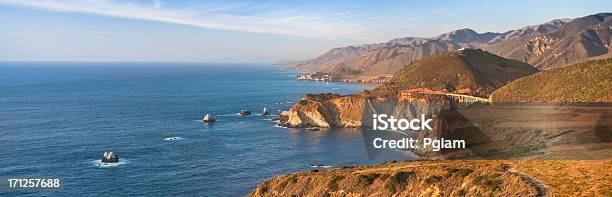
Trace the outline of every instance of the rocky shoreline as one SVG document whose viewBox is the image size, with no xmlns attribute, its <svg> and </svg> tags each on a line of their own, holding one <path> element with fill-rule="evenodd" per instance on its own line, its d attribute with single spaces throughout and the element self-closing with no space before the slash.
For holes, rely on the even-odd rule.
<svg viewBox="0 0 612 197">
<path fill-rule="evenodd" d="M 303 73 L 298 75 L 297 80 L 312 81 L 329 82 L 333 82 L 356 83 L 384 83 L 388 82 L 391 78 L 391 76 L 387 75 L 378 76 L 374 77 L 362 77 L 364 76 L 356 77 L 354 76 L 352 77 L 340 75 L 330 74 L 322 72 L 314 72 L 312 73 Z"/>
</svg>

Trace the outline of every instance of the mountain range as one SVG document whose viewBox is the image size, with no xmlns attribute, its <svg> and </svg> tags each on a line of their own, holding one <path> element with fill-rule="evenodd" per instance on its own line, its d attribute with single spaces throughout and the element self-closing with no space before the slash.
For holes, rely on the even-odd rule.
<svg viewBox="0 0 612 197">
<path fill-rule="evenodd" d="M 384 43 L 356 45 L 332 49 L 318 57 L 313 59 L 283 64 L 289 68 L 299 69 L 307 72 L 321 72 L 347 79 L 371 79 L 383 76 L 390 76 L 412 62 L 427 56 L 465 48 L 478 48 L 506 58 L 514 59 L 528 63 L 539 69 L 558 67 L 584 60 L 611 57 L 612 27 L 612 13 L 601 13 L 573 19 L 557 19 L 542 24 L 529 26 L 501 33 L 488 32 L 480 33 L 466 28 L 453 31 L 434 37 L 427 38 L 411 37 L 397 38 Z"/>
</svg>

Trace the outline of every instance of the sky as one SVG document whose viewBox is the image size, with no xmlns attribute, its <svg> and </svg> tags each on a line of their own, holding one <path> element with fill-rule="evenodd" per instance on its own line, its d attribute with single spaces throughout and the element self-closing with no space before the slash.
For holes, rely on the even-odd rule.
<svg viewBox="0 0 612 197">
<path fill-rule="evenodd" d="M 579 1 L 547 0 L 533 1 L 529 0 L 495 1 L 484 0 L 412 1 L 367 1 L 345 0 L 273 1 L 269 0 L 233 1 L 127 0 L 0 0 L 0 61 L 179 61 L 202 62 L 273 62 L 308 59 L 313 58 L 332 48 L 365 43 L 378 43 L 401 37 L 430 37 L 461 28 L 469 28 L 479 32 L 503 32 L 560 18 L 575 18 L 597 13 L 612 11 L 612 0 L 589 0 Z"/>
</svg>

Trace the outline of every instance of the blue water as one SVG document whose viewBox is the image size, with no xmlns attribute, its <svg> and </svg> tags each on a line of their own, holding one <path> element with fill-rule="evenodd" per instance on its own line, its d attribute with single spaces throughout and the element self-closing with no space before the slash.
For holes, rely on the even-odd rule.
<svg viewBox="0 0 612 197">
<path fill-rule="evenodd" d="M 65 188 L 59 191 L 39 191 L 13 192 L 0 189 L 0 196 L 21 194 L 35 196 L 43 195 L 66 196 L 100 195 L 139 196 L 241 196 L 247 194 L 261 181 L 283 173 L 310 170 L 309 164 L 319 164 L 335 166 L 373 164 L 396 158 L 368 158 L 361 132 L 353 130 L 308 131 L 275 127 L 273 122 L 257 115 L 242 117 L 235 114 L 243 108 L 258 114 L 265 106 L 274 114 L 288 109 L 305 94 L 322 92 L 353 93 L 369 87 L 359 85 L 295 81 L 295 72 L 268 65 L 245 64 L 109 63 L 1 63 L 0 68 L 0 159 L 0 176 L 59 176 L 64 178 Z M 114 166 L 98 166 L 103 151 L 113 151 L 121 157 L 121 164 Z M 214 113 L 219 121 L 208 126 L 200 121 L 205 113 Z M 170 137 L 179 137 L 183 139 L 173 141 L 163 140 Z"/>
</svg>

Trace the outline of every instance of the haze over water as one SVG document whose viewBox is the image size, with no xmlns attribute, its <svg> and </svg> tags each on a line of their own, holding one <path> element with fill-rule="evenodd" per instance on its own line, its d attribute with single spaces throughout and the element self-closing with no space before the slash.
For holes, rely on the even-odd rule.
<svg viewBox="0 0 612 197">
<path fill-rule="evenodd" d="M 41 194 L 67 196 L 116 194 L 146 196 L 159 195 L 218 196 L 239 196 L 247 194 L 261 181 L 283 173 L 311 170 L 309 165 L 316 164 L 335 166 L 373 164 L 407 157 L 368 159 L 361 133 L 355 130 L 308 131 L 275 127 L 270 117 L 258 116 L 264 106 L 274 115 L 288 109 L 306 93 L 334 92 L 343 94 L 361 91 L 365 86 L 353 84 L 320 83 L 295 80 L 295 72 L 272 66 L 245 64 L 109 63 L 2 63 L 0 75 L 0 135 L 0 175 L 61 176 L 65 182 L 64 190 L 51 193 L 30 192 L 22 193 L 36 196 Z M 121 163 L 115 166 L 98 166 L 103 151 L 112 151 L 119 155 Z M 203 124 L 201 120 L 205 113 L 214 114 L 218 121 L 210 125 Z M 243 118 L 236 114 L 242 109 L 251 110 L 255 115 Z M 16 194 L 0 191 L 1 196 Z M 172 137 L 181 137 L 174 141 L 164 140 Z"/>
</svg>

